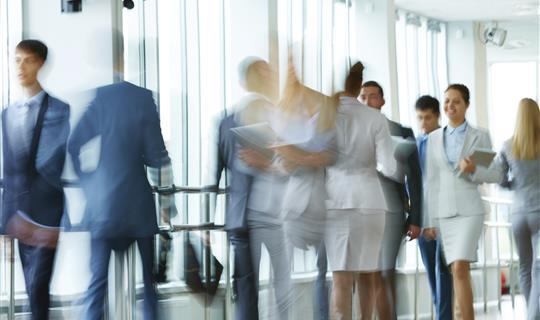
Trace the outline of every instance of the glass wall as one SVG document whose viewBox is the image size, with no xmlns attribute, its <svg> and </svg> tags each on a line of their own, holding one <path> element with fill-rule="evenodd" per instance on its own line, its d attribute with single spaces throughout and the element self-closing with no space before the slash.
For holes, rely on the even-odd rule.
<svg viewBox="0 0 540 320">
<path fill-rule="evenodd" d="M 318 0 L 297 0 L 261 1 L 237 0 L 180 1 L 172 0 L 142 0 L 136 2 L 133 10 L 123 9 L 123 20 L 125 79 L 152 90 L 160 113 L 162 131 L 173 162 L 175 185 L 199 187 L 215 183 L 212 170 L 216 155 L 215 144 L 217 125 L 222 116 L 233 109 L 235 104 L 245 93 L 238 83 L 237 65 L 246 56 L 256 56 L 276 64 L 283 85 L 287 69 L 288 53 L 292 52 L 299 77 L 308 86 L 329 95 L 341 90 L 349 61 L 349 26 L 353 19 L 350 1 Z M 176 194 L 175 199 L 179 214 L 172 220 L 173 224 L 194 224 L 211 220 L 219 224 L 224 222 L 223 196 L 218 196 L 216 202 L 209 196 L 211 204 L 210 217 L 204 216 L 208 195 Z M 184 255 L 184 236 L 174 237 L 167 283 L 160 286 L 161 292 L 174 292 L 183 289 Z M 295 249 L 293 262 L 297 278 L 313 279 L 316 268 L 315 249 L 307 251 Z M 213 252 L 224 265 L 227 251 L 225 234 L 212 231 L 211 240 Z M 267 282 L 272 273 L 268 255 L 263 253 L 260 275 L 261 284 Z M 303 298 L 311 300 L 311 293 L 306 292 Z M 222 178 L 221 187 L 226 186 Z"/>
<path fill-rule="evenodd" d="M 518 104 L 521 99 L 527 97 L 538 101 L 538 91 L 539 85 L 537 71 L 538 66 L 536 61 L 522 61 L 520 62 L 497 62 L 490 65 L 488 70 L 489 76 L 489 120 L 490 126 L 493 130 L 490 131 L 493 141 L 494 149 L 499 150 L 502 146 L 503 142 L 512 136 L 514 130 Z M 508 79 L 519 79 L 519 81 L 512 81 Z"/>
<path fill-rule="evenodd" d="M 398 74 L 398 86 L 400 119 L 402 124 L 412 127 L 417 132 L 414 105 L 417 98 L 427 94 L 435 97 L 442 103 L 442 92 L 448 84 L 446 49 L 446 28 L 445 23 L 399 10 L 398 9 L 396 25 L 396 51 Z"/>
</svg>

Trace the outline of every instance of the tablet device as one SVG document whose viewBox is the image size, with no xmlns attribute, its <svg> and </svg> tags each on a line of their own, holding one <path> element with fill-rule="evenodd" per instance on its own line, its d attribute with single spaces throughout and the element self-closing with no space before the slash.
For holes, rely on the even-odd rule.
<svg viewBox="0 0 540 320">
<path fill-rule="evenodd" d="M 231 128 L 231 130 L 235 135 L 239 143 L 244 147 L 252 149 L 269 158 L 272 158 L 274 155 L 274 151 L 269 148 L 274 145 L 279 141 L 275 133 L 268 123 L 258 123 L 255 124 Z"/>
<path fill-rule="evenodd" d="M 491 164 L 493 160 L 496 155 L 496 153 L 489 149 L 484 149 L 478 148 L 468 157 L 478 166 L 489 167 Z"/>
</svg>

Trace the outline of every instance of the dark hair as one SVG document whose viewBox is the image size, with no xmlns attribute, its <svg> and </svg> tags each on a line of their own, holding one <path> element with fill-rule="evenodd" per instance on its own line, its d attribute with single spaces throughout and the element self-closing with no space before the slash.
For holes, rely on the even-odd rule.
<svg viewBox="0 0 540 320">
<path fill-rule="evenodd" d="M 374 87 L 378 88 L 380 94 L 384 99 L 384 92 L 382 87 L 375 81 L 366 81 L 362 86 L 362 88 L 370 87 Z"/>
<path fill-rule="evenodd" d="M 17 50 L 20 50 L 34 54 L 44 61 L 46 61 L 48 53 L 48 49 L 46 45 L 42 42 L 38 40 L 30 39 L 26 40 L 21 40 L 16 47 Z"/>
<path fill-rule="evenodd" d="M 351 68 L 346 78 L 345 85 L 345 91 L 352 94 L 357 95 L 359 94 L 362 85 L 363 79 L 363 75 L 364 65 L 360 62 L 356 62 Z"/>
<path fill-rule="evenodd" d="M 427 95 L 424 95 L 417 99 L 417 100 L 415 104 L 415 109 L 423 111 L 428 110 L 432 110 L 434 114 L 439 115 L 440 115 L 440 106 L 439 101 L 435 98 L 431 96 Z"/>
<path fill-rule="evenodd" d="M 445 91 L 445 93 L 450 90 L 452 89 L 458 91 L 464 100 L 466 104 L 469 104 L 470 102 L 470 94 L 469 90 L 465 85 L 461 84 L 450 84 Z"/>
</svg>

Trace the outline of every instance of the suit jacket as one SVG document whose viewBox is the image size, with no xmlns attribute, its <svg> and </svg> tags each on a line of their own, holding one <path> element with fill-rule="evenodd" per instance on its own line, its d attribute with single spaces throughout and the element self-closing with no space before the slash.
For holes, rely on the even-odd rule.
<svg viewBox="0 0 540 320">
<path fill-rule="evenodd" d="M 68 144 L 68 151 L 72 158 L 75 170 L 81 180 L 87 201 L 83 223 L 91 232 L 93 238 L 117 238 L 121 237 L 138 238 L 150 236 L 158 232 L 157 217 L 152 190 L 147 177 L 145 166 L 156 168 L 171 163 L 161 133 L 159 118 L 151 91 L 126 82 L 121 82 L 96 89 L 95 97 L 75 128 Z M 98 167 L 92 172 L 84 172 L 81 168 L 81 148 L 96 136 L 101 138 Z"/>
<path fill-rule="evenodd" d="M 381 174 L 379 174 L 385 193 L 389 208 L 389 212 L 403 214 L 408 214 L 407 224 L 421 226 L 422 190 L 422 179 L 418 152 L 416 149 L 408 158 L 406 163 L 403 164 L 406 177 L 405 183 L 400 183 L 388 178 Z M 389 129 L 392 136 L 415 140 L 414 134 L 411 128 L 404 127 L 400 124 L 394 121 L 388 120 Z"/>
<path fill-rule="evenodd" d="M 219 125 L 218 151 L 217 158 L 217 165 L 215 169 L 215 180 L 218 184 L 225 169 L 228 169 L 230 182 L 227 191 L 227 205 L 225 219 L 225 230 L 234 232 L 241 231 L 247 231 L 247 204 L 251 187 L 252 177 L 237 169 L 237 140 L 234 134 L 230 129 L 238 126 L 235 120 L 235 115 L 233 114 L 224 118 Z"/>
<path fill-rule="evenodd" d="M 388 204 L 385 199 L 381 182 L 378 176 L 377 167 L 380 163 L 383 174 L 397 180 L 401 180 L 394 155 L 394 148 L 386 118 L 379 112 L 360 103 L 357 98 L 341 97 L 336 120 L 336 145 L 337 155 L 336 162 L 327 168 L 326 175 L 326 185 L 328 194 L 327 209 L 362 209 L 382 211 L 388 211 Z"/>
<path fill-rule="evenodd" d="M 478 187 L 481 183 L 499 183 L 502 179 L 502 172 L 499 166 L 494 161 L 489 168 L 477 166 L 474 174 L 470 175 L 466 174 L 459 178 L 459 161 L 469 156 L 478 148 L 492 149 L 489 133 L 468 125 L 463 146 L 460 155 L 459 160 L 453 168 L 447 158 L 444 147 L 444 128 L 440 128 L 430 134 L 428 140 L 426 163 L 426 189 L 424 219 L 427 228 L 437 226 L 436 218 L 448 218 L 458 216 L 465 216 L 484 215 L 486 211 Z"/>
<path fill-rule="evenodd" d="M 47 94 L 48 108 L 44 116 L 43 125 L 36 155 L 35 170 L 31 172 L 28 167 L 30 159 L 28 154 L 16 154 L 11 144 L 10 133 L 6 124 L 14 119 L 10 119 L 7 108 L 2 112 L 3 154 L 3 184 L 4 190 L 2 198 L 2 230 L 13 214 L 20 210 L 24 212 L 33 220 L 38 223 L 49 226 L 60 226 L 64 211 L 64 196 L 61 178 L 65 161 L 66 142 L 69 134 L 69 120 L 70 110 L 67 104 Z"/>
</svg>

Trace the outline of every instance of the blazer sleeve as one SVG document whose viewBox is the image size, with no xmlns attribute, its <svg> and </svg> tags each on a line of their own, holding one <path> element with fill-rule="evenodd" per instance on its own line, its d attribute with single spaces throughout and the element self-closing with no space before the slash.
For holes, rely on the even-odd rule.
<svg viewBox="0 0 540 320">
<path fill-rule="evenodd" d="M 166 149 L 160 126 L 159 116 L 157 112 L 157 108 L 154 102 L 151 92 L 147 91 L 145 97 L 145 104 L 143 108 L 142 127 L 143 155 L 144 163 L 150 167 L 159 168 L 170 163 L 170 159 Z"/>
<path fill-rule="evenodd" d="M 87 109 L 73 130 L 69 139 L 67 149 L 72 161 L 75 173 L 82 179 L 86 174 L 81 170 L 81 163 L 79 157 L 82 146 L 92 139 L 100 134 L 98 104 L 99 106 L 99 101 L 96 95 L 96 97 L 87 108 Z"/>
<path fill-rule="evenodd" d="M 381 114 L 381 117 L 377 117 L 374 126 L 374 130 L 376 158 L 377 162 L 380 166 L 380 170 L 383 175 L 395 181 L 402 183 L 403 181 L 403 176 L 398 167 L 398 163 L 394 157 L 394 148 L 387 120 Z"/>
<path fill-rule="evenodd" d="M 503 171 L 501 167 L 497 161 L 492 161 L 491 165 L 487 168 L 481 166 L 477 166 L 475 171 L 470 177 L 471 181 L 479 184 L 484 183 L 501 183 L 503 179 Z M 479 140 L 478 147 L 491 150 L 492 146 L 489 134 L 486 132 L 481 131 L 481 136 Z"/>
<path fill-rule="evenodd" d="M 497 163 L 499 167 L 502 172 L 502 179 L 500 183 L 500 184 L 503 188 L 512 189 L 512 181 L 509 176 L 510 176 L 510 167 L 506 153 L 506 151 L 504 147 L 503 148 L 499 153 L 496 159 Z"/>
<path fill-rule="evenodd" d="M 408 168 L 406 180 L 408 195 L 410 206 L 408 220 L 408 224 L 411 225 L 421 226 L 422 210 L 422 176 L 420 167 L 418 150 L 415 148 L 414 152 L 408 157 Z M 415 139 L 413 131 L 409 128 L 405 128 L 405 137 Z"/>
<path fill-rule="evenodd" d="M 439 171 L 435 154 L 438 150 L 435 139 L 430 135 L 427 142 L 426 167 L 425 174 L 426 172 L 423 207 L 423 228 L 432 228 L 437 226 L 434 212 L 436 212 L 438 205 L 438 194 L 440 186 L 440 178 L 438 172 Z"/>
</svg>

